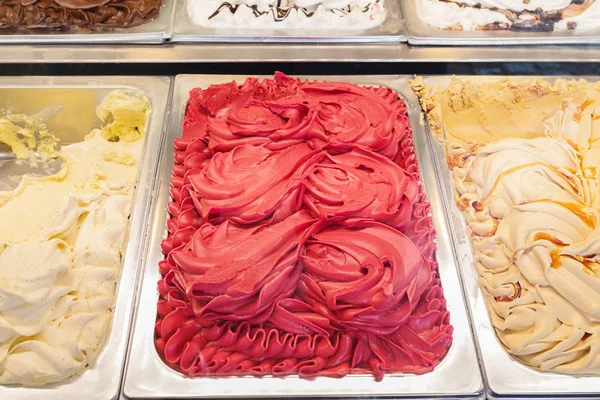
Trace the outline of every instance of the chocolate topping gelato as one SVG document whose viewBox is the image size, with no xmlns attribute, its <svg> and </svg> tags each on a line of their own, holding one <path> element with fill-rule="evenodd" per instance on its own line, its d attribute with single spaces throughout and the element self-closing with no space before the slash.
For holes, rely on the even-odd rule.
<svg viewBox="0 0 600 400">
<path fill-rule="evenodd" d="M 157 16 L 163 0 L 0 0 L 0 29 L 35 28 L 118 28 L 138 26 L 149 21 Z"/>
</svg>

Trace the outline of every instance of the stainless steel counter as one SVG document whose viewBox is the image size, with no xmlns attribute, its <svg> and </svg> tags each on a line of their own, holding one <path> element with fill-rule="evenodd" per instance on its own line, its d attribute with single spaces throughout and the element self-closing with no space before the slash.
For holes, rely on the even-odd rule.
<svg viewBox="0 0 600 400">
<path fill-rule="evenodd" d="M 191 62 L 366 62 L 555 62 L 600 62 L 600 46 L 520 46 L 498 47 L 434 47 L 424 46 L 416 47 L 398 43 L 389 44 L 241 44 L 207 43 L 201 44 L 125 45 L 0 45 L 0 63 L 168 63 Z"/>
</svg>

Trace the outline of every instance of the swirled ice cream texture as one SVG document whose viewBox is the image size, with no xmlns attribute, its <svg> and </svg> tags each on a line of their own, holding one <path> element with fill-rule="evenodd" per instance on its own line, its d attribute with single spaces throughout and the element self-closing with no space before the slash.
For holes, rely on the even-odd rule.
<svg viewBox="0 0 600 400">
<path fill-rule="evenodd" d="M 600 85 L 583 81 L 573 82 L 559 80 L 553 84 L 538 80 L 521 82 L 474 83 L 455 79 L 451 86 L 455 89 L 462 86 L 463 99 L 452 104 L 441 104 L 448 96 L 448 90 L 438 90 L 432 94 L 417 80 L 416 86 L 432 113 L 435 129 L 444 126 L 447 114 L 450 128 L 447 137 L 448 159 L 457 193 L 457 204 L 466 218 L 471 236 L 475 264 L 492 323 L 501 342 L 510 353 L 525 364 L 542 370 L 571 374 L 600 375 L 600 265 L 600 211 L 598 166 L 600 162 Z M 509 118 L 502 130 L 520 132 L 519 137 L 505 138 L 491 136 L 492 128 L 481 125 L 468 127 L 474 136 L 455 137 L 460 130 L 457 115 L 472 114 L 466 121 L 480 118 L 482 92 L 501 93 L 518 89 L 523 93 L 536 93 L 548 107 L 521 124 Z M 526 94 L 524 104 L 514 102 L 504 110 L 497 108 L 500 113 L 536 103 Z"/>
<path fill-rule="evenodd" d="M 430 25 L 441 29 L 460 30 L 496 30 L 501 29 L 524 30 L 558 31 L 573 30 L 586 31 L 598 29 L 598 17 L 600 10 L 600 3 L 595 0 L 576 1 L 570 0 L 490 0 L 413 0 L 416 4 L 418 14 L 421 19 Z"/>
<path fill-rule="evenodd" d="M 119 103 L 110 103 L 116 98 L 128 98 L 128 105 L 137 105 L 141 114 L 129 128 L 139 130 L 141 139 L 127 143 L 113 136 L 107 142 L 103 128 L 94 130 L 84 141 L 62 147 L 58 154 L 65 163 L 57 174 L 46 177 L 25 176 L 15 190 L 0 193 L 0 305 L 0 384 L 39 385 L 62 380 L 82 372 L 93 363 L 101 351 L 110 331 L 115 292 L 125 245 L 132 198 L 136 182 L 150 104 L 145 97 L 130 91 L 116 91 L 110 93 L 98 108 L 109 114 L 120 115 Z"/>
<path fill-rule="evenodd" d="M 394 92 L 385 88 L 364 88 L 346 83 L 302 82 L 279 73 L 263 82 L 251 78 L 239 86 L 234 82 L 191 91 L 181 138 L 176 140 L 167 239 L 161 244 L 166 257 L 160 264 L 159 298 L 155 345 L 165 363 L 190 376 L 287 375 L 340 377 L 352 373 L 368 373 L 380 378 L 388 372 L 424 373 L 432 370 L 445 357 L 453 337 L 435 259 L 434 233 L 427 200 L 422 188 L 405 106 Z"/>
<path fill-rule="evenodd" d="M 82 28 L 86 29 L 95 28 L 124 28 L 137 26 L 148 22 L 157 16 L 162 5 L 162 0 L 3 0 L 0 4 L 0 29 L 39 28 Z"/>
<path fill-rule="evenodd" d="M 195 25 L 209 27 L 236 29 L 240 27 L 255 29 L 344 29 L 363 30 L 380 25 L 385 19 L 387 11 L 384 0 L 226 0 L 187 0 L 187 8 L 188 16 Z"/>
</svg>

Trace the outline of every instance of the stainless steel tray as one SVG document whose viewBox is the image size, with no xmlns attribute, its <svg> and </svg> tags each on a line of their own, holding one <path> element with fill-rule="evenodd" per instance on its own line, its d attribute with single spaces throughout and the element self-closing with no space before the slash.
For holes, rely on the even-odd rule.
<svg viewBox="0 0 600 400">
<path fill-rule="evenodd" d="M 108 28 L 100 30 L 93 30 L 88 33 L 76 33 L 62 32 L 51 29 L 37 30 L 30 30 L 29 33 L 7 33 L 0 29 L 0 44 L 32 44 L 36 43 L 53 44 L 59 44 L 70 43 L 75 44 L 108 43 L 153 43 L 157 44 L 163 42 L 171 37 L 171 21 L 174 8 L 174 3 L 178 0 L 163 0 L 162 8 L 156 18 L 145 24 L 130 28 Z"/>
<path fill-rule="evenodd" d="M 404 25 L 399 3 L 403 0 L 386 0 L 388 7 L 387 15 L 381 25 L 364 30 L 340 29 L 329 30 L 325 29 L 234 29 L 203 27 L 192 24 L 187 12 L 187 0 L 179 0 L 175 8 L 172 26 L 174 27 L 171 42 L 248 42 L 252 43 L 261 42 L 313 42 L 317 43 L 332 42 L 406 42 L 407 38 L 404 33 Z"/>
<path fill-rule="evenodd" d="M 445 150 L 444 146 L 430 130 L 427 125 L 427 135 L 436 170 L 447 221 L 449 225 L 456 257 L 467 298 L 479 352 L 482 362 L 483 373 L 487 384 L 487 395 L 489 399 L 502 398 L 518 399 L 531 398 L 544 398 L 555 397 L 572 399 L 600 397 L 600 377 L 579 377 L 538 371 L 528 367 L 512 358 L 502 346 L 497 337 L 488 314 L 483 296 L 478 285 L 478 275 L 472 264 L 473 255 L 463 216 L 456 206 L 454 196 L 454 188 L 451 175 L 446 163 Z M 448 87 L 451 77 L 426 77 L 425 81 L 428 87 Z M 483 76 L 461 76 L 460 79 L 479 80 L 493 80 L 499 77 Z M 551 82 L 558 78 L 541 77 Z M 522 79 L 525 77 L 515 77 L 511 79 Z M 600 78 L 587 78 L 596 81 Z"/>
<path fill-rule="evenodd" d="M 140 168 L 136 192 L 133 199 L 129 230 L 129 240 L 123 257 L 121 274 L 116 293 L 112 329 L 107 342 L 98 359 L 81 375 L 61 383 L 35 388 L 11 386 L 0 386 L 0 399 L 21 400 L 58 399 L 64 400 L 95 399 L 101 400 L 114 399 L 118 397 L 130 328 L 134 301 L 137 294 L 138 276 L 145 252 L 146 236 L 149 227 L 146 223 L 151 202 L 159 156 L 159 150 L 163 137 L 163 123 L 166 113 L 170 91 L 171 78 L 151 77 L 22 77 L 14 78 L 2 77 L 0 81 L 1 107 L 6 107 L 8 102 L 17 112 L 38 112 L 48 104 L 62 104 L 62 110 L 47 123 L 50 128 L 65 141 L 82 140 L 99 122 L 95 116 L 95 109 L 101 99 L 111 90 L 125 88 L 139 91 L 149 98 L 152 108 Z M 73 102 L 73 96 L 81 96 L 81 101 Z M 25 91 L 36 90 L 30 94 Z M 55 129 L 62 126 L 62 130 Z"/>
<path fill-rule="evenodd" d="M 486 46 L 495 45 L 499 46 L 508 45 L 549 45 L 572 44 L 600 44 L 600 23 L 597 31 L 591 32 L 566 31 L 542 32 L 488 31 L 453 31 L 440 29 L 429 25 L 420 19 L 417 12 L 416 0 L 402 0 L 402 6 L 406 22 L 408 40 L 410 44 L 419 45 L 475 45 Z"/>
<path fill-rule="evenodd" d="M 159 182 L 156 187 L 150 241 L 135 324 L 130 347 L 123 392 L 125 398 L 136 399 L 259 397 L 360 397 L 393 396 L 397 398 L 434 398 L 473 399 L 482 397 L 483 386 L 465 306 L 454 261 L 452 257 L 449 232 L 446 225 L 431 158 L 422 126 L 419 125 L 419 108 L 418 103 L 408 84 L 408 77 L 392 76 L 385 77 L 369 76 L 306 76 L 302 78 L 313 80 L 346 81 L 358 84 L 387 86 L 399 92 L 407 101 L 411 125 L 414 130 L 414 141 L 426 191 L 432 206 L 433 217 L 437 233 L 439 270 L 454 330 L 454 341 L 448 355 L 433 372 L 423 375 L 388 375 L 380 382 L 375 382 L 371 375 L 350 375 L 340 379 L 320 377 L 314 380 L 304 380 L 297 377 L 276 378 L 268 377 L 260 379 L 251 377 L 213 378 L 188 378 L 169 368 L 159 357 L 153 345 L 157 298 L 157 283 L 160 277 L 158 263 L 163 257 L 159 243 L 166 235 L 167 207 L 173 157 L 173 141 L 181 135 L 181 127 L 189 92 L 193 88 L 235 80 L 241 84 L 247 77 L 222 75 L 190 76 L 181 75 L 176 78 L 172 108 L 173 117 L 170 122 L 161 161 Z"/>
</svg>

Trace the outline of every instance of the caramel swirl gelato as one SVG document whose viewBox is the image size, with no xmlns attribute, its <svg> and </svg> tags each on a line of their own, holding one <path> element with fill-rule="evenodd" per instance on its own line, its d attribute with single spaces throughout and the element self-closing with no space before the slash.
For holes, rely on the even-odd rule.
<svg viewBox="0 0 600 400">
<path fill-rule="evenodd" d="M 558 80 L 553 83 L 538 79 L 464 80 L 453 78 L 448 88 L 429 88 L 420 77 L 411 82 L 428 116 L 431 130 L 444 141 L 456 193 L 457 205 L 466 219 L 480 285 L 492 323 L 500 341 L 509 353 L 523 363 L 540 370 L 577 375 L 600 375 L 600 173 L 600 83 Z"/>
</svg>

